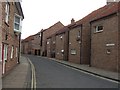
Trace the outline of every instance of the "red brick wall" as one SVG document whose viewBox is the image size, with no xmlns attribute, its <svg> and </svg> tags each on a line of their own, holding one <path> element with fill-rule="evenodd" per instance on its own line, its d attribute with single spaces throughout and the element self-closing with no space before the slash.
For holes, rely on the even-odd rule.
<svg viewBox="0 0 120 90">
<path fill-rule="evenodd" d="M 3 44 L 7 44 L 8 46 L 8 56 L 6 64 L 6 71 L 5 69 L 6 72 L 13 68 L 17 63 L 18 61 L 18 55 L 16 58 L 16 47 L 18 52 L 19 50 L 19 35 L 16 35 L 14 32 L 14 24 L 13 26 L 14 20 L 14 16 L 16 12 L 18 14 L 17 10 L 14 3 L 10 2 L 10 11 L 9 22 L 7 25 L 5 22 L 5 3 L 6 2 L 2 3 L 2 16 L 3 14 L 2 23 L 2 42 Z M 10 58 L 11 54 L 12 45 L 14 48 L 14 53 L 13 58 Z M 6 37 L 7 34 L 7 40 L 5 39 Z"/>
<path fill-rule="evenodd" d="M 80 31 L 80 27 L 76 27 L 78 28 L 74 28 L 69 31 L 69 59 L 67 59 L 71 62 L 80 64 L 80 43 L 77 41 L 76 41 L 78 34 L 79 29 Z M 71 54 L 71 50 L 73 50 L 77 53 L 75 54 Z"/>
<path fill-rule="evenodd" d="M 120 1 L 119 3 L 119 11 L 118 16 L 119 14 L 118 19 L 118 45 L 119 43 L 118 48 L 118 70 L 120 74 Z"/>
<path fill-rule="evenodd" d="M 46 44 L 47 50 L 47 57 L 51 57 L 51 38 L 47 39 L 47 46 Z"/>
<path fill-rule="evenodd" d="M 118 62 L 117 63 L 118 57 L 118 19 L 116 15 L 103 19 L 99 20 L 100 21 L 93 22 L 91 26 L 92 26 L 91 31 L 92 29 L 91 34 L 91 65 L 95 67 L 101 68 L 107 70 L 115 71 L 117 70 L 117 66 Z M 97 33 L 94 32 L 94 27 L 97 25 L 103 25 L 104 27 L 103 32 Z M 111 43 L 116 45 L 114 46 L 106 46 L 106 44 L 110 44 Z M 107 49 L 108 49 L 112 52 L 109 54 L 107 54 Z"/>
<path fill-rule="evenodd" d="M 2 2 L 0 2 L 0 63 L 2 60 Z"/>
<path fill-rule="evenodd" d="M 81 49 L 81 64 L 89 64 L 90 60 L 90 28 L 89 19 L 88 22 L 83 23 L 82 26 L 82 32 L 81 30 L 82 36 L 81 34 L 82 38 L 82 43 L 81 46 L 82 44 Z"/>
<path fill-rule="evenodd" d="M 56 52 L 55 50 L 56 54 L 55 54 L 57 59 L 64 60 L 64 55 L 61 51 L 62 50 L 64 50 L 64 54 L 65 52 L 65 46 L 64 48 L 65 39 L 65 33 L 57 35 L 56 36 Z"/>
<path fill-rule="evenodd" d="M 31 43 L 32 45 L 32 53 L 33 55 L 37 54 L 37 55 L 41 54 L 38 52 L 40 49 L 40 36 L 41 35 L 37 34 L 33 36 L 34 38 Z M 35 52 L 36 52 L 37 53 L 35 53 Z"/>
<path fill-rule="evenodd" d="M 43 42 L 42 47 L 42 53 L 45 52 L 46 48 L 46 42 L 47 38 L 55 33 L 59 30 L 65 26 L 60 22 L 59 22 L 55 24 L 49 28 L 44 31 L 43 32 L 43 37 L 42 44 Z"/>
</svg>

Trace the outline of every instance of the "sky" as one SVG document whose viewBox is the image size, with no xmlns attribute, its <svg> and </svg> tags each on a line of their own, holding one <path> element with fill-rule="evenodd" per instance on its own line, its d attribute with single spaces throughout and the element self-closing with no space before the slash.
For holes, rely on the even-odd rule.
<svg viewBox="0 0 120 90">
<path fill-rule="evenodd" d="M 42 29 L 46 29 L 53 25 L 59 21 L 65 25 L 71 24 L 70 23 L 72 18 L 74 18 L 76 22 L 77 21 L 81 19 L 93 11 L 96 10 L 101 7 L 105 5 L 106 5 L 106 0 L 22 0 L 22 2 L 21 3 L 25 19 L 24 17 L 24 19 L 22 23 L 22 37 L 20 38 L 24 39 L 29 36 L 35 34 L 41 30 Z"/>
</svg>

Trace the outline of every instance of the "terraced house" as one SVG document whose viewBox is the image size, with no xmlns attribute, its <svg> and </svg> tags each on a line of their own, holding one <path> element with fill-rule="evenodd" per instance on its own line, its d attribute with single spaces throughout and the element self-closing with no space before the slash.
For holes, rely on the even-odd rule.
<svg viewBox="0 0 120 90">
<path fill-rule="evenodd" d="M 21 44 L 22 42 L 21 49 L 21 53 L 26 54 L 40 55 L 41 51 L 40 50 L 41 45 L 40 47 L 40 40 L 41 36 L 40 38 L 40 32 L 36 33 L 38 34 L 32 35 L 28 37 L 23 40 L 22 40 Z"/>
<path fill-rule="evenodd" d="M 68 30 L 64 28 L 60 30 L 56 34 L 56 36 L 55 41 L 56 39 L 55 46 L 55 57 L 56 59 L 65 60 L 75 63 L 82 64 L 86 64 L 95 67 L 100 68 L 105 70 L 116 71 L 114 72 L 118 71 L 120 61 L 119 56 L 119 36 L 120 36 L 119 32 L 119 28 L 120 24 L 119 21 L 120 15 L 119 17 L 120 6 L 120 2 L 106 2 L 108 3 L 104 6 L 92 12 L 80 20 L 76 22 L 69 24 L 71 25 L 65 26 L 69 29 Z M 68 32 L 67 39 L 65 39 L 65 34 L 67 34 Z M 50 46 L 48 49 L 51 50 Z M 65 50 L 66 48 L 67 52 Z M 53 46 L 52 44 L 51 46 Z M 67 58 L 64 58 L 65 57 Z"/>
<path fill-rule="evenodd" d="M 42 33 L 41 39 L 42 37 L 41 41 L 42 45 L 41 48 L 41 52 L 43 56 L 47 56 L 47 51 L 48 53 L 47 48 L 47 44 L 50 42 L 47 42 L 47 38 L 48 38 L 52 35 L 54 34 L 62 28 L 65 26 L 63 25 L 60 21 L 56 23 L 50 27 L 44 30 L 43 29 L 41 33 Z"/>
<path fill-rule="evenodd" d="M 97 11 L 95 12 L 98 13 L 97 18 L 96 16 L 93 20 L 92 19 L 90 23 L 91 27 L 91 65 L 95 67 L 97 67 L 108 70 L 114 71 L 118 71 L 118 67 L 119 67 L 118 65 L 120 61 L 119 56 L 119 48 L 120 42 L 119 44 L 119 39 L 120 33 L 119 35 L 120 27 L 119 29 L 120 23 L 119 24 L 120 12 L 120 2 L 112 2 L 107 5 L 101 8 Z"/>
<path fill-rule="evenodd" d="M 10 70 L 18 63 L 19 63 L 20 51 L 21 34 L 21 27 L 22 27 L 21 25 L 22 21 L 24 18 L 23 12 L 21 7 L 21 3 L 19 2 L 8 2 L 8 0 L 5 1 L 7 2 L 4 2 L 0 3 L 1 4 L 2 14 L 2 29 L 1 27 L 2 33 L 2 74 L 4 74 Z"/>
<path fill-rule="evenodd" d="M 41 55 L 46 56 L 51 58 L 55 58 L 61 60 L 69 61 L 70 62 L 79 64 L 84 65 L 84 64 L 87 65 L 98 68 L 102 69 L 116 72 L 119 70 L 120 66 L 120 1 L 118 0 L 110 2 L 108 1 L 105 6 L 102 7 L 92 12 L 86 16 L 79 20 L 75 22 L 75 20 L 73 19 L 71 20 L 71 24 L 70 24 L 66 26 L 63 25 L 59 22 L 55 24 L 47 29 L 43 30 L 41 30 L 40 35 L 40 45 Z"/>
</svg>

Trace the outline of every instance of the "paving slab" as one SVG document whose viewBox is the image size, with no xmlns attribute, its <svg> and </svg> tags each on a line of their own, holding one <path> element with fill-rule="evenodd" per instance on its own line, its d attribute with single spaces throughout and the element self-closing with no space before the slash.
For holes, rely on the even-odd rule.
<svg viewBox="0 0 120 90">
<path fill-rule="evenodd" d="M 15 67 L 14 68 L 14 69 L 10 71 L 10 73 L 6 75 L 6 76 L 2 78 L 2 84 L 3 88 L 27 88 L 28 86 L 29 83 L 30 85 L 30 67 L 29 62 L 28 62 L 26 57 L 21 56 L 20 60 L 20 64 L 19 64 Z M 29 76 L 29 80 L 28 78 Z"/>
</svg>

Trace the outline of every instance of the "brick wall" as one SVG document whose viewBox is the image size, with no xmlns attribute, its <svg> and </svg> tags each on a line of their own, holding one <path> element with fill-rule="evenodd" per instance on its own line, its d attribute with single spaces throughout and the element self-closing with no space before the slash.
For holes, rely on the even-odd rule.
<svg viewBox="0 0 120 90">
<path fill-rule="evenodd" d="M 35 55 L 40 55 L 40 37 L 39 33 L 37 34 L 36 34 L 32 37 L 34 38 L 31 43 L 32 45 L 32 54 Z"/>
<path fill-rule="evenodd" d="M 119 10 L 118 15 L 118 70 L 120 74 L 120 1 L 119 3 L 119 7 L 118 5 Z"/>
<path fill-rule="evenodd" d="M 47 46 L 46 44 L 47 52 L 47 57 L 51 57 L 51 38 L 47 39 Z"/>
<path fill-rule="evenodd" d="M 55 53 L 57 54 L 55 54 L 57 59 L 64 60 L 65 48 L 64 46 L 65 40 L 65 33 L 57 35 L 56 36 L 56 49 Z M 64 52 L 62 52 L 63 50 Z"/>
<path fill-rule="evenodd" d="M 14 19 L 15 13 L 19 15 L 18 10 L 16 8 L 15 3 L 11 2 L 9 2 L 10 6 L 10 12 L 8 24 L 5 22 L 5 7 L 6 3 L 4 1 L 2 4 L 2 16 L 3 14 L 2 23 L 2 42 L 3 46 L 4 44 L 8 45 L 8 49 L 7 52 L 8 50 L 7 58 L 7 62 L 5 64 L 5 72 L 9 71 L 11 69 L 18 63 L 19 53 L 19 42 L 20 34 L 16 34 L 14 31 L 14 27 L 13 22 L 14 24 Z M 13 46 L 13 58 L 11 58 L 11 52 Z"/>
<path fill-rule="evenodd" d="M 80 64 L 80 45 L 79 41 L 76 40 L 78 36 L 78 34 L 81 29 L 80 27 L 76 27 L 78 28 L 74 28 L 69 31 L 69 59 L 67 59 L 71 62 Z"/>
<path fill-rule="evenodd" d="M 92 27 L 91 30 L 92 30 L 91 33 L 91 65 L 95 67 L 101 68 L 106 70 L 117 71 L 117 69 L 118 61 L 117 63 L 118 57 L 118 19 L 116 15 L 116 14 L 113 16 L 111 16 L 104 19 L 102 19 L 98 21 L 92 23 L 91 26 Z M 98 25 L 103 25 L 104 29 L 103 28 L 103 32 L 96 33 L 95 30 L 95 26 L 97 26 Z M 112 46 L 107 46 L 107 44 L 116 44 Z M 107 53 L 107 50 L 110 50 L 110 53 Z"/>
<path fill-rule="evenodd" d="M 81 49 L 81 64 L 89 64 L 90 60 L 90 28 L 89 19 L 88 22 L 84 22 L 82 25 L 81 38 L 82 38 Z"/>
<path fill-rule="evenodd" d="M 54 34 L 59 30 L 65 26 L 60 22 L 57 23 L 47 29 L 43 31 L 43 35 L 42 38 L 43 36 L 42 41 L 42 54 L 44 52 L 46 55 L 46 47 L 47 41 L 46 41 L 48 37 L 49 37 Z"/>
<path fill-rule="evenodd" d="M 2 60 L 2 2 L 0 2 L 0 63 Z"/>
</svg>

